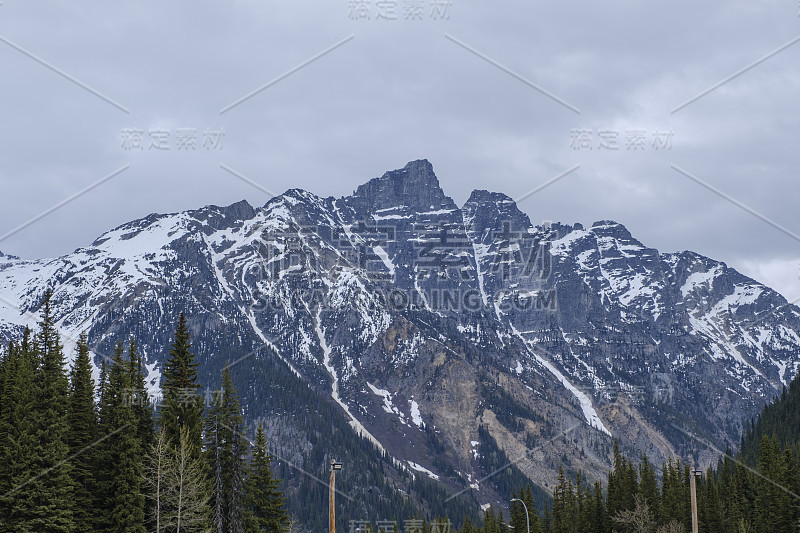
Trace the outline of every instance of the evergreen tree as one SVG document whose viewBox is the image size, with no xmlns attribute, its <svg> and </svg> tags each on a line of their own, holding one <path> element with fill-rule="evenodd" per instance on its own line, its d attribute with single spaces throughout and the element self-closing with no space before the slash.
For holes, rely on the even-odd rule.
<svg viewBox="0 0 800 533">
<path fill-rule="evenodd" d="M 655 469 L 644 452 L 639 467 L 639 493 L 644 501 L 647 505 L 653 517 L 654 521 L 658 522 L 660 519 L 660 512 L 659 508 L 660 498 L 656 476 Z"/>
<path fill-rule="evenodd" d="M 542 518 L 542 527 L 543 533 L 552 533 L 552 515 L 550 507 L 549 502 L 546 502 Z"/>
<path fill-rule="evenodd" d="M 682 511 L 683 493 L 680 475 L 680 463 L 674 463 L 671 458 L 662 466 L 663 477 L 662 475 L 661 506 L 660 504 L 662 522 L 666 523 L 673 520 L 677 520 L 683 523 L 683 515 Z"/>
<path fill-rule="evenodd" d="M 594 487 L 592 498 L 589 526 L 589 531 L 596 533 L 606 533 L 608 530 L 607 522 L 608 524 L 608 516 L 602 491 L 602 486 L 600 482 L 596 480 Z"/>
<path fill-rule="evenodd" d="M 143 357 L 138 353 L 138 348 L 132 336 L 129 347 L 129 371 L 130 375 L 132 407 L 137 424 L 137 437 L 143 452 L 149 449 L 154 442 L 155 436 L 153 404 L 150 399 L 145 381 Z"/>
<path fill-rule="evenodd" d="M 713 533 L 725 531 L 722 518 L 722 510 L 717 488 L 717 483 L 713 478 L 712 470 L 709 468 L 706 473 L 705 481 L 703 484 L 703 491 L 697 496 L 702 497 L 701 515 L 699 521 L 701 532 L 706 533 Z"/>
<path fill-rule="evenodd" d="M 107 440 L 116 429 L 114 425 L 113 414 L 113 395 L 110 389 L 108 380 L 109 366 L 105 357 L 101 360 L 98 388 L 99 403 L 97 409 L 98 416 L 97 431 L 97 438 L 104 440 L 92 449 L 91 458 L 93 469 L 94 486 L 93 490 L 94 508 L 94 526 L 96 531 L 101 532 L 107 531 L 110 526 L 110 519 L 113 497 L 112 479 L 114 466 L 113 457 L 108 445 Z"/>
<path fill-rule="evenodd" d="M 259 424 L 257 431 L 253 453 L 245 486 L 245 521 L 247 533 L 277 533 L 286 531 L 289 520 L 289 516 L 284 507 L 284 497 L 278 488 L 279 480 L 273 477 L 270 464 L 273 458 L 268 454 L 263 426 Z"/>
<path fill-rule="evenodd" d="M 758 454 L 759 472 L 765 477 L 759 479 L 757 494 L 755 502 L 756 528 L 757 533 L 765 532 L 792 531 L 792 517 L 790 496 L 786 491 L 786 483 L 788 479 L 785 470 L 784 456 L 781 452 L 776 436 L 763 435 Z"/>
<path fill-rule="evenodd" d="M 465 518 L 464 522 L 461 529 L 461 533 L 478 533 L 478 531 L 472 524 L 470 519 L 468 515 Z"/>
<path fill-rule="evenodd" d="M 512 501 L 510 507 L 510 513 L 509 522 L 514 531 L 526 531 L 527 524 L 526 521 L 526 515 L 524 507 L 519 501 Z M 519 496 L 516 493 L 512 493 L 512 500 L 516 500 Z"/>
<path fill-rule="evenodd" d="M 229 368 L 227 364 L 221 375 L 221 388 L 215 392 L 213 404 L 208 413 L 206 421 L 206 455 L 212 482 L 211 504 L 214 517 L 214 529 L 219 533 L 243 533 L 244 529 L 241 498 L 244 480 L 246 442 L 243 436 L 244 429 L 238 396 L 233 386 Z"/>
<path fill-rule="evenodd" d="M 94 398 L 94 385 L 91 374 L 88 343 L 86 334 L 81 334 L 77 344 L 77 355 L 70 376 L 69 405 L 69 426 L 67 438 L 72 468 L 72 476 L 74 483 L 74 518 L 78 531 L 90 531 L 94 522 L 94 499 L 92 493 L 94 486 L 92 451 L 97 435 L 97 413 Z"/>
<path fill-rule="evenodd" d="M 136 438 L 138 446 L 136 460 L 137 464 L 144 465 L 145 457 L 155 442 L 154 411 L 145 382 L 143 358 L 139 353 L 133 336 L 130 341 L 128 358 L 131 389 L 129 396 L 136 425 Z M 151 516 L 151 499 L 145 498 L 144 503 L 144 513 L 145 517 Z"/>
<path fill-rule="evenodd" d="M 41 309 L 42 317 L 39 330 L 34 339 L 33 353 L 37 361 L 37 367 L 32 384 L 35 396 L 34 408 L 35 414 L 34 432 L 35 436 L 35 449 L 33 454 L 32 471 L 34 475 L 18 489 L 18 498 L 28 500 L 33 506 L 26 505 L 27 516 L 23 517 L 23 523 L 33 531 L 45 533 L 70 532 L 76 530 L 73 515 L 73 487 L 67 439 L 68 431 L 68 380 L 65 368 L 63 350 L 55 327 L 50 304 L 51 294 L 48 290 Z"/>
<path fill-rule="evenodd" d="M 36 418 L 35 406 L 36 396 L 32 387 L 37 367 L 37 362 L 29 348 L 28 338 L 31 332 L 26 328 L 22 345 L 10 344 L 5 360 L 3 410 L 0 419 L 0 462 L 3 466 L 0 470 L 0 532 L 7 533 L 22 531 L 31 531 L 27 523 L 37 503 L 33 491 L 23 490 L 25 485 L 35 474 L 34 456 L 36 444 Z"/>
<path fill-rule="evenodd" d="M 143 454 L 138 437 L 139 428 L 133 405 L 136 401 L 136 390 L 132 385 L 130 369 L 130 357 L 136 358 L 135 352 L 125 357 L 122 343 L 118 342 L 102 385 L 99 414 L 101 435 L 104 440 L 101 452 L 96 455 L 96 476 L 103 480 L 98 486 L 98 509 L 96 527 L 98 531 L 144 533 L 145 503 L 141 488 Z"/>
<path fill-rule="evenodd" d="M 527 531 L 528 521 L 530 522 L 530 533 L 541 533 L 541 527 L 536 509 L 531 486 L 529 484 L 525 487 L 520 489 L 519 496 L 512 494 L 512 498 L 519 498 L 525 505 L 517 501 L 511 502 L 510 515 L 510 524 L 515 531 Z M 526 514 L 526 505 L 527 507 L 527 517 Z"/>
<path fill-rule="evenodd" d="M 176 450 L 180 444 L 181 428 L 186 428 L 191 451 L 199 458 L 202 449 L 203 411 L 203 401 L 198 392 L 201 386 L 197 381 L 196 363 L 191 348 L 190 338 L 184 314 L 181 313 L 175 332 L 175 337 L 163 371 L 163 401 L 158 414 L 158 425 L 164 428 L 168 441 Z"/>
</svg>

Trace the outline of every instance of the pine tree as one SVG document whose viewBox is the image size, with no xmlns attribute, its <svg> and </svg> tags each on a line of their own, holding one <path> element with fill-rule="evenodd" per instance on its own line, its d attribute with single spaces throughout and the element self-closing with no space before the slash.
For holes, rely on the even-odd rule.
<svg viewBox="0 0 800 533">
<path fill-rule="evenodd" d="M 563 466 L 560 466 L 558 476 L 558 482 L 553 491 L 552 528 L 552 533 L 568 533 L 571 519 L 569 515 L 570 511 L 569 507 L 571 498 L 571 484 L 569 487 L 563 470 Z"/>
<path fill-rule="evenodd" d="M 510 508 L 510 524 L 515 532 L 526 531 L 527 525 L 526 515 L 524 506 L 518 501 L 512 501 Z M 512 499 L 515 500 L 519 497 L 516 493 L 512 493 Z"/>
<path fill-rule="evenodd" d="M 99 403 L 97 409 L 98 416 L 97 431 L 97 438 L 104 440 L 92 449 L 91 456 L 93 467 L 94 488 L 92 492 L 94 501 L 94 526 L 96 531 L 101 532 L 107 531 L 111 527 L 110 520 L 113 498 L 112 478 L 114 466 L 113 455 L 109 449 L 107 440 L 117 428 L 115 427 L 113 400 L 114 396 L 109 385 L 109 365 L 105 357 L 101 360 L 98 388 Z"/>
<path fill-rule="evenodd" d="M 532 488 L 529 483 L 526 488 L 522 493 L 522 498 L 527 506 L 530 522 L 530 533 L 541 533 L 542 529 L 538 513 L 536 511 L 536 507 Z"/>
<path fill-rule="evenodd" d="M 271 470 L 272 457 L 268 454 L 263 425 L 258 425 L 255 444 L 247 478 L 245 484 L 245 521 L 247 533 L 259 533 L 263 532 L 276 533 L 286 531 L 288 525 L 289 517 L 284 507 L 285 498 L 278 488 L 279 480 L 273 477 Z"/>
<path fill-rule="evenodd" d="M 757 533 L 766 532 L 791 531 L 792 525 L 792 517 L 790 496 L 786 493 L 785 484 L 788 479 L 785 470 L 784 456 L 780 450 L 777 437 L 763 435 L 758 454 L 759 472 L 765 477 L 759 479 L 755 507 Z"/>
<path fill-rule="evenodd" d="M 659 502 L 660 498 L 658 487 L 658 483 L 656 478 L 655 469 L 648 459 L 646 453 L 643 453 L 639 469 L 639 493 L 644 501 L 647 505 L 656 523 L 660 520 Z"/>
<path fill-rule="evenodd" d="M 129 361 L 129 379 L 132 387 L 130 396 L 133 413 L 136 423 L 136 437 L 138 444 L 138 455 L 136 459 L 139 464 L 144 464 L 145 456 L 154 443 L 155 438 L 154 417 L 154 409 L 147 390 L 145 380 L 143 358 L 139 353 L 133 336 L 130 341 L 128 363 Z M 150 499 L 144 498 L 144 517 L 150 516 L 152 511 L 149 507 L 152 503 Z"/>
<path fill-rule="evenodd" d="M 552 515 L 550 506 L 548 501 L 546 502 L 542 517 L 542 529 L 543 533 L 552 533 Z"/>
<path fill-rule="evenodd" d="M 243 435 L 244 429 L 238 396 L 233 386 L 229 368 L 227 363 L 221 377 L 221 388 L 214 394 L 214 401 L 206 420 L 206 457 L 212 479 L 212 491 L 211 502 L 214 518 L 214 529 L 219 533 L 243 533 L 244 528 L 241 497 L 243 486 L 246 444 Z"/>
<path fill-rule="evenodd" d="M 27 509 L 28 514 L 23 521 L 31 530 L 46 533 L 67 533 L 75 530 L 73 515 L 73 485 L 71 477 L 71 465 L 68 461 L 69 447 L 67 443 L 68 423 L 68 380 L 65 368 L 63 350 L 55 327 L 50 305 L 51 294 L 48 290 L 44 298 L 40 328 L 34 339 L 33 353 L 38 362 L 38 368 L 34 375 L 33 386 L 35 397 L 35 445 L 33 465 L 33 477 L 19 489 L 19 497 L 35 503 Z"/>
<path fill-rule="evenodd" d="M 698 495 L 702 498 L 702 505 L 699 511 L 702 511 L 699 521 L 701 532 L 706 533 L 714 533 L 724 531 L 722 517 L 722 510 L 717 488 L 717 482 L 713 479 L 710 467 L 706 473 L 702 493 Z"/>
<path fill-rule="evenodd" d="M 461 533 L 478 533 L 478 532 L 474 527 L 471 522 L 470 517 L 467 515 L 465 518 L 464 522 L 461 529 Z"/>
<path fill-rule="evenodd" d="M 607 481 L 607 507 L 609 516 L 613 516 L 625 507 L 623 502 L 622 473 L 624 466 L 624 459 L 619 448 L 618 440 L 614 439 L 613 448 L 613 460 L 612 469 L 608 472 Z"/>
<path fill-rule="evenodd" d="M 138 353 L 138 348 L 132 336 L 129 347 L 129 369 L 131 385 L 132 408 L 137 422 L 137 437 L 143 450 L 148 450 L 155 440 L 154 416 L 153 404 L 150 399 L 145 381 L 143 357 Z"/>
<path fill-rule="evenodd" d="M 109 373 L 109 385 L 115 396 L 114 424 L 118 431 L 109 438 L 109 446 L 112 451 L 114 463 L 112 488 L 113 492 L 113 504 L 111 510 L 111 518 L 116 531 L 127 533 L 144 533 L 144 497 L 140 489 L 143 455 L 138 437 L 139 427 L 135 404 L 138 397 L 137 390 L 134 386 L 130 369 L 137 356 L 135 350 L 135 344 L 132 340 L 127 360 L 122 356 L 123 351 L 121 342 L 115 352 L 112 369 Z"/>
<path fill-rule="evenodd" d="M 136 358 L 135 352 L 125 357 L 122 343 L 118 342 L 102 383 L 99 413 L 101 436 L 104 440 L 101 451 L 96 456 L 96 477 L 103 480 L 98 486 L 98 507 L 96 527 L 97 531 L 109 531 L 131 533 L 143 533 L 145 520 L 144 497 L 141 491 L 142 463 L 143 455 L 138 436 L 139 428 L 133 405 L 136 400 L 136 389 L 131 385 L 131 357 Z"/>
<path fill-rule="evenodd" d="M 673 462 L 671 457 L 662 468 L 663 472 L 660 509 L 662 522 L 665 523 L 675 520 L 683 522 L 682 504 L 683 496 L 679 471 L 680 465 Z"/>
<path fill-rule="evenodd" d="M 192 453 L 196 454 L 195 459 L 199 458 L 202 449 L 203 411 L 203 403 L 198 391 L 201 387 L 197 380 L 196 363 L 191 352 L 191 343 L 185 316 L 181 313 L 170 352 L 163 371 L 163 401 L 158 414 L 158 427 L 163 427 L 172 446 L 177 449 L 180 444 L 181 428 L 186 428 L 190 446 Z"/>
<path fill-rule="evenodd" d="M 94 486 L 92 451 L 97 435 L 97 415 L 94 397 L 94 386 L 91 374 L 88 343 L 86 334 L 81 334 L 77 344 L 78 352 L 70 375 L 69 408 L 69 428 L 67 438 L 72 467 L 72 477 L 75 485 L 74 502 L 75 523 L 79 531 L 90 531 L 94 522 L 94 499 L 92 493 Z"/>
<path fill-rule="evenodd" d="M 36 444 L 36 420 L 35 405 L 36 397 L 32 386 L 37 368 L 36 360 L 30 350 L 28 340 L 30 333 L 27 327 L 21 345 L 10 344 L 5 360 L 5 379 L 2 417 L 0 417 L 0 464 L 4 466 L 0 470 L 0 532 L 7 533 L 22 531 L 31 531 L 27 525 L 27 521 L 37 503 L 33 492 L 24 489 L 24 485 L 34 476 L 34 455 Z"/>
<path fill-rule="evenodd" d="M 594 487 L 592 499 L 589 527 L 589 531 L 596 533 L 605 533 L 608 529 L 607 525 L 608 517 L 603 497 L 602 486 L 600 482 L 596 480 Z"/>
</svg>

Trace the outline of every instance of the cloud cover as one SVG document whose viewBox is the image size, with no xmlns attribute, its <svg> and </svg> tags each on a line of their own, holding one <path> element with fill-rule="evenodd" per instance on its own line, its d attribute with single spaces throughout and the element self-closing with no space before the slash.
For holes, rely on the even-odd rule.
<svg viewBox="0 0 800 533">
<path fill-rule="evenodd" d="M 42 1 L 3 0 L 0 6 L 0 114 L 4 127 L 0 129 L 0 234 L 4 235 L 90 186 L 97 186 L 0 242 L 0 251 L 28 257 L 56 256 L 87 244 L 106 229 L 153 212 L 169 212 L 246 199 L 256 206 L 291 187 L 300 187 L 323 196 L 350 194 L 360 183 L 420 157 L 431 160 L 444 190 L 461 205 L 475 187 L 520 197 L 578 164 L 581 168 L 519 202 L 532 221 L 555 220 L 567 223 L 611 219 L 624 223 L 639 240 L 662 251 L 692 250 L 720 259 L 793 298 L 800 297 L 797 198 L 800 73 L 800 20 L 797 2 L 779 1 L 708 3 L 551 2 L 438 0 L 309 1 L 154 2 Z M 123 147 L 124 130 L 143 130 L 142 149 Z M 178 150 L 178 132 L 195 129 L 196 149 Z M 149 130 L 168 132 L 168 151 L 150 147 Z M 678 111 L 674 109 L 749 66 L 747 70 Z M 644 144 L 634 151 L 626 146 L 634 131 L 644 131 Z M 671 146 L 654 146 L 655 132 L 670 133 Z M 220 111 L 280 77 L 278 81 L 224 113 Z M 599 146 L 616 135 L 617 151 Z M 214 146 L 205 131 L 225 133 Z M 127 164 L 128 168 L 102 183 L 97 182 Z"/>
</svg>

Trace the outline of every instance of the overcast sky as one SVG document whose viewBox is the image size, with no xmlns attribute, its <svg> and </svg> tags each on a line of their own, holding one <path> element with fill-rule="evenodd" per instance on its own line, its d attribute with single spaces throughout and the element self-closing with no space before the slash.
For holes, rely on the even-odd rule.
<svg viewBox="0 0 800 533">
<path fill-rule="evenodd" d="M 800 220 L 798 214 L 800 142 L 800 6 L 798 1 L 655 2 L 418 0 L 324 1 L 58 1 L 0 0 L 0 251 L 29 258 L 58 256 L 90 243 L 103 231 L 153 212 L 171 212 L 246 199 L 256 207 L 290 188 L 299 187 L 323 196 L 349 195 L 359 184 L 415 159 L 430 159 L 444 190 L 461 206 L 475 187 L 499 191 L 516 198 L 534 223 L 549 220 L 588 225 L 599 219 L 617 219 L 645 244 L 663 251 L 693 250 L 718 259 L 794 298 L 800 297 Z M 97 186 L 11 235 L 7 234 L 91 186 Z M 560 176 L 558 180 L 534 194 L 529 192 Z"/>
</svg>

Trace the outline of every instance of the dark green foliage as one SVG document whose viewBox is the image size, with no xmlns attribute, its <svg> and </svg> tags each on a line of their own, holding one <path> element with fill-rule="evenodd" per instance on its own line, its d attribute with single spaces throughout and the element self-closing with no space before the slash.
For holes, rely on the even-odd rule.
<svg viewBox="0 0 800 533">
<path fill-rule="evenodd" d="M 214 530 L 219 533 L 242 533 L 244 529 L 244 520 L 242 516 L 242 498 L 245 470 L 245 462 L 244 457 L 247 447 L 238 395 L 233 386 L 229 367 L 227 363 L 221 377 L 221 388 L 215 392 L 212 405 L 208 412 L 205 424 L 206 444 L 206 457 L 212 485 L 211 504 L 214 521 Z"/>
<path fill-rule="evenodd" d="M 0 470 L 0 528 L 1 532 L 32 531 L 27 525 L 27 521 L 31 514 L 30 508 L 36 505 L 31 492 L 19 489 L 21 485 L 29 480 L 34 474 L 34 453 L 36 446 L 36 428 L 35 395 L 32 386 L 37 368 L 37 362 L 29 348 L 29 332 L 26 328 L 24 339 L 21 345 L 10 344 L 8 350 L 3 358 L 4 373 L 3 380 L 2 415 L 0 415 L 0 462 L 3 466 Z"/>
<path fill-rule="evenodd" d="M 134 456 L 138 464 L 143 465 L 147 453 L 151 448 L 155 440 L 154 415 L 153 405 L 150 399 L 145 382 L 143 357 L 139 355 L 135 340 L 131 338 L 129 349 L 129 371 L 131 387 L 128 397 L 136 424 L 137 451 Z M 144 504 L 144 514 L 146 518 L 153 512 L 150 506 L 152 501 L 145 497 Z"/>
<path fill-rule="evenodd" d="M 273 476 L 271 468 L 272 457 L 268 453 L 263 426 L 259 425 L 257 430 L 253 453 L 249 468 L 245 490 L 246 494 L 245 503 L 245 521 L 247 533 L 277 533 L 288 530 L 289 516 L 285 509 L 285 499 L 278 488 L 279 480 Z"/>
<path fill-rule="evenodd" d="M 510 515 L 510 524 L 515 532 L 522 532 L 527 531 L 530 525 L 530 533 L 541 533 L 541 526 L 539 516 L 536 510 L 537 508 L 534 500 L 532 487 L 529 483 L 524 489 L 520 490 L 519 494 L 513 494 L 512 497 L 523 501 L 522 502 L 516 501 L 511 502 Z"/>
<path fill-rule="evenodd" d="M 165 430 L 167 438 L 173 448 L 177 449 L 180 444 L 180 429 L 186 428 L 191 448 L 198 458 L 202 450 L 203 410 L 203 398 L 197 393 L 201 387 L 197 380 L 197 366 L 191 348 L 190 338 L 185 316 L 181 313 L 170 352 L 162 374 L 163 382 L 162 386 L 163 400 L 158 413 L 158 424 Z"/>
<path fill-rule="evenodd" d="M 69 447 L 74 485 L 74 520 L 79 531 L 89 531 L 94 523 L 94 499 L 93 494 L 94 484 L 92 451 L 97 435 L 97 413 L 94 398 L 94 384 L 92 379 L 87 336 L 82 333 L 77 344 L 77 353 L 70 377 L 68 428 L 67 442 Z"/>
<path fill-rule="evenodd" d="M 139 425 L 134 406 L 137 396 L 133 381 L 134 376 L 131 371 L 131 362 L 138 358 L 132 341 L 126 359 L 121 341 L 116 346 L 110 366 L 107 370 L 107 380 L 102 389 L 100 411 L 101 431 L 100 438 L 104 438 L 98 458 L 96 476 L 103 479 L 98 504 L 103 511 L 96 528 L 102 531 L 116 531 L 134 533 L 144 533 L 145 503 L 141 488 L 143 450 L 139 437 Z"/>
<path fill-rule="evenodd" d="M 42 306 L 40 327 L 33 341 L 33 356 L 36 361 L 33 383 L 34 399 L 34 427 L 35 445 L 30 473 L 34 476 L 19 486 L 15 496 L 15 506 L 19 511 L 19 517 L 31 530 L 44 533 L 71 532 L 75 530 L 73 514 L 73 488 L 71 463 L 67 460 L 70 449 L 67 442 L 68 426 L 68 381 L 64 363 L 63 350 L 55 328 L 50 306 L 51 295 L 48 290 Z"/>
</svg>

